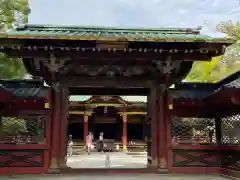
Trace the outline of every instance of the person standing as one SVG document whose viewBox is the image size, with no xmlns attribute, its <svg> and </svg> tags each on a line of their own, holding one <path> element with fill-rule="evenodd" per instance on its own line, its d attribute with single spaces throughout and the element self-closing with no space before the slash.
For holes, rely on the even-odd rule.
<svg viewBox="0 0 240 180">
<path fill-rule="evenodd" d="M 94 140 L 92 132 L 89 132 L 89 134 L 86 138 L 86 142 L 87 150 L 88 154 L 90 154 L 92 149 L 93 143 L 93 138 Z"/>
<path fill-rule="evenodd" d="M 73 148 L 73 144 L 72 135 L 69 135 L 68 142 L 68 155 L 71 156 L 72 156 Z"/>
<path fill-rule="evenodd" d="M 104 152 L 104 147 L 103 136 L 103 132 L 101 132 L 99 136 L 99 141 L 100 151 L 103 152 Z"/>
</svg>

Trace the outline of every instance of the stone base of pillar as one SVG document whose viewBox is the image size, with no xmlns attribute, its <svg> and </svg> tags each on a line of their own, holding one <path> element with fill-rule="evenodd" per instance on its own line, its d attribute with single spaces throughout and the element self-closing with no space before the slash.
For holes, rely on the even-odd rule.
<svg viewBox="0 0 240 180">
<path fill-rule="evenodd" d="M 163 157 L 159 159 L 159 168 L 165 169 L 167 166 L 167 164 L 165 158 L 164 159 Z"/>
<path fill-rule="evenodd" d="M 49 168 L 48 171 L 49 174 L 59 174 L 60 173 L 60 169 L 53 169 Z"/>
<path fill-rule="evenodd" d="M 158 163 L 157 159 L 153 159 L 152 157 L 151 162 L 151 164 L 146 165 L 150 168 L 158 168 Z"/>
<path fill-rule="evenodd" d="M 159 165 L 158 172 L 161 173 L 168 173 L 167 164 L 165 158 L 163 158 L 163 157 L 159 159 Z"/>
<path fill-rule="evenodd" d="M 56 158 L 52 158 L 50 161 L 49 169 L 59 169 L 59 165 L 57 159 Z"/>
<path fill-rule="evenodd" d="M 56 158 L 52 158 L 51 161 L 50 165 L 49 166 L 48 172 L 51 173 L 59 173 L 60 171 L 60 167 L 58 163 Z"/>
<path fill-rule="evenodd" d="M 166 174 L 169 173 L 168 169 L 166 168 L 158 168 L 157 171 L 158 172 L 162 174 Z"/>
</svg>

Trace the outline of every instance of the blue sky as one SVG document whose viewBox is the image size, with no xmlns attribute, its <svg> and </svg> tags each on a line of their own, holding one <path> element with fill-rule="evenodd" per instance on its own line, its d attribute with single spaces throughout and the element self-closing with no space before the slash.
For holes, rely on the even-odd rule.
<svg viewBox="0 0 240 180">
<path fill-rule="evenodd" d="M 240 0 L 163 0 L 85 0 L 29 0 L 30 7 L 32 11 L 29 18 L 29 23 L 34 24 L 72 25 L 108 26 L 127 27 L 146 27 L 150 28 L 171 27 L 195 27 L 207 24 L 203 30 L 204 31 L 210 33 L 215 31 L 215 25 L 220 21 L 229 21 L 227 20 L 237 21 L 240 17 Z"/>
</svg>

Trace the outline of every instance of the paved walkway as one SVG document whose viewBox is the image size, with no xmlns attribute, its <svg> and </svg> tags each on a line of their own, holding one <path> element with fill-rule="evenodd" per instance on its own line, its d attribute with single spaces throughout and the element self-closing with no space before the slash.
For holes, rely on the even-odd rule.
<svg viewBox="0 0 240 180">
<path fill-rule="evenodd" d="M 217 176 L 211 175 L 178 175 L 176 174 L 166 175 L 146 174 L 142 175 L 144 174 L 136 175 L 138 174 L 130 175 L 69 175 L 65 174 L 67 175 L 38 175 L 32 176 L 34 175 L 12 176 L 13 177 L 0 176 L 0 180 L 10 179 L 23 180 L 124 180 L 173 180 L 226 180 L 227 178 L 222 177 L 215 175 Z"/>
<path fill-rule="evenodd" d="M 109 155 L 109 166 L 106 168 L 145 168 L 147 165 L 147 156 L 137 156 L 125 155 L 127 154 L 121 152 L 119 153 L 113 152 L 107 153 L 103 153 L 95 152 L 90 155 L 86 154 L 78 155 L 74 155 L 70 157 L 68 157 L 67 162 L 67 166 L 71 167 L 72 168 L 105 168 L 107 163 L 106 162 L 106 156 Z"/>
</svg>

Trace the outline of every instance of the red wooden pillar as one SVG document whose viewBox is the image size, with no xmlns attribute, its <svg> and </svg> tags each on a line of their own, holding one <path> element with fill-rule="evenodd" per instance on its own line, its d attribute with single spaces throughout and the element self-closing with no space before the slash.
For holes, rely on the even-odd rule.
<svg viewBox="0 0 240 180">
<path fill-rule="evenodd" d="M 123 144 L 123 151 L 127 151 L 127 115 L 125 114 L 121 117 L 123 117 L 123 130 L 122 128 L 123 134 L 122 132 L 123 136 L 122 138 Z"/>
<path fill-rule="evenodd" d="M 49 169 L 55 171 L 55 170 L 59 170 L 60 166 L 60 160 L 59 162 L 60 153 L 59 149 L 60 141 L 59 135 L 61 134 L 60 131 L 60 116 L 61 100 L 60 102 L 61 93 L 56 91 L 52 89 L 52 109 L 53 111 L 51 121 L 51 137 L 50 152 L 50 156 Z"/>
<path fill-rule="evenodd" d="M 88 114 L 84 114 L 84 142 L 88 134 L 88 122 L 89 118 Z"/>
<path fill-rule="evenodd" d="M 167 138 L 166 137 L 167 141 L 167 157 L 168 155 L 167 161 L 168 171 L 170 172 L 172 167 L 173 161 L 172 162 L 173 157 L 172 152 L 172 137 L 171 120 L 171 115 L 170 110 L 174 109 L 173 108 L 173 101 L 172 99 L 168 94 L 167 92 L 165 99 L 166 97 L 165 101 L 166 105 L 166 130 L 167 136 L 166 134 Z"/>
<path fill-rule="evenodd" d="M 157 113 L 157 103 L 156 105 L 157 99 L 157 89 L 156 87 L 152 87 L 150 90 L 149 96 L 148 99 L 148 112 L 151 124 L 151 162 L 150 167 L 157 168 L 158 166 L 158 130 Z"/>
<path fill-rule="evenodd" d="M 68 136 L 67 135 L 68 117 L 68 97 L 69 93 L 68 88 L 62 88 L 61 91 L 61 122 L 60 120 L 61 126 L 60 137 L 60 142 L 59 149 L 61 153 L 60 154 L 60 166 L 62 167 L 66 167 L 66 163 L 67 147 Z"/>
<path fill-rule="evenodd" d="M 166 121 L 167 115 L 166 117 L 167 105 L 166 100 L 167 100 L 165 96 L 166 96 L 166 94 L 165 92 L 161 93 L 161 91 L 158 97 L 158 118 L 157 116 L 158 122 L 158 133 L 159 131 L 158 138 L 158 167 L 160 171 L 167 171 L 167 159 L 168 155 L 167 144 L 167 130 L 168 130 Z"/>
</svg>

